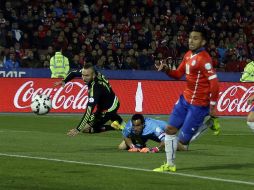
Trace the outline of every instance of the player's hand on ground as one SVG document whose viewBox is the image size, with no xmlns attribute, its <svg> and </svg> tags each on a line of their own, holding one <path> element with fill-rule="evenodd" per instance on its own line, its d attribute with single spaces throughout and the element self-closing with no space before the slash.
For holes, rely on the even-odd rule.
<svg viewBox="0 0 254 190">
<path fill-rule="evenodd" d="M 140 152 L 140 148 L 137 148 L 136 147 L 128 149 L 128 152 Z"/>
<path fill-rule="evenodd" d="M 159 152 L 159 148 L 158 147 L 154 147 L 150 149 L 150 153 L 158 153 Z"/>
<path fill-rule="evenodd" d="M 75 128 L 72 129 L 67 132 L 68 137 L 69 136 L 75 136 L 80 132 Z"/>
<path fill-rule="evenodd" d="M 142 153 L 158 153 L 159 152 L 159 148 L 157 147 L 150 148 L 144 147 L 146 148 L 143 148 L 139 151 Z"/>
<path fill-rule="evenodd" d="M 54 83 L 54 86 L 57 86 L 61 85 L 63 88 L 65 85 L 64 81 L 60 80 L 62 81 L 58 81 Z"/>
<path fill-rule="evenodd" d="M 139 151 L 142 153 L 146 153 L 150 152 L 150 149 L 146 147 L 144 148 L 143 148 Z"/>
</svg>

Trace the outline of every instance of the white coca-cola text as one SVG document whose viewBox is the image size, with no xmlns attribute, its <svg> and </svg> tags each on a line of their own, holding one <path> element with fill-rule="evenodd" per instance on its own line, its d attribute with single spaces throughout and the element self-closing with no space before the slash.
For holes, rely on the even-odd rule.
<svg viewBox="0 0 254 190">
<path fill-rule="evenodd" d="M 65 85 L 64 89 L 63 87 L 57 88 L 37 88 L 37 90 L 34 86 L 34 81 L 27 81 L 18 89 L 14 97 L 14 106 L 19 109 L 24 109 L 30 107 L 31 102 L 36 95 L 39 94 L 44 94 L 49 95 L 52 101 L 52 108 L 55 109 L 60 109 L 58 108 L 66 109 L 71 108 L 75 110 L 76 109 L 86 109 L 87 104 L 88 100 L 88 89 L 87 85 L 84 85 L 78 82 L 69 82 Z M 73 91 L 74 88 L 78 88 L 79 92 L 78 93 L 74 95 L 72 91 Z"/>
<path fill-rule="evenodd" d="M 240 112 L 249 112 L 253 107 L 252 105 L 248 105 L 247 103 L 247 99 L 254 93 L 254 87 L 247 88 L 241 85 L 235 85 L 231 86 L 224 91 L 220 93 L 220 95 L 217 106 L 217 110 L 220 112 L 225 112 L 223 111 L 231 112 L 235 111 L 239 113 Z"/>
</svg>

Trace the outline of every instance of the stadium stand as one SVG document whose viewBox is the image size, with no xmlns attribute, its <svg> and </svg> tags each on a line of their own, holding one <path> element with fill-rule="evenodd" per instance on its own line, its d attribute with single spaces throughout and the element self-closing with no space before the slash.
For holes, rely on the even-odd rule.
<svg viewBox="0 0 254 190">
<path fill-rule="evenodd" d="M 69 58 L 71 68 L 80 68 L 86 62 L 92 62 L 98 69 L 123 70 L 153 70 L 154 61 L 164 58 L 173 57 L 171 62 L 176 68 L 187 48 L 188 32 L 194 24 L 202 24 L 208 29 L 210 38 L 207 47 L 213 58 L 218 71 L 241 72 L 248 61 L 254 60 L 254 0 L 234 0 L 230 1 L 224 0 L 209 1 L 190 0 L 186 1 L 182 0 L 171 1 L 161 0 L 132 0 L 128 1 L 120 0 L 82 0 L 78 1 L 70 0 L 0 0 L 0 67 L 4 67 L 7 60 L 14 56 L 14 60 L 19 63 L 20 68 L 48 68 L 50 58 L 54 52 L 54 47 L 61 45 L 64 55 Z"/>
</svg>

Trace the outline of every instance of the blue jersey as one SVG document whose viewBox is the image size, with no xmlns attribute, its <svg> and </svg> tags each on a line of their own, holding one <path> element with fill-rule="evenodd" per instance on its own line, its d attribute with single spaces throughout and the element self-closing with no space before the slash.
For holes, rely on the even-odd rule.
<svg viewBox="0 0 254 190">
<path fill-rule="evenodd" d="M 168 125 L 165 121 L 157 120 L 150 118 L 145 118 L 145 123 L 144 128 L 140 137 L 144 143 L 146 143 L 148 139 L 158 142 L 160 142 L 164 141 L 165 137 L 165 130 L 167 125 Z M 131 119 L 129 120 L 126 125 L 122 133 L 125 138 L 130 138 L 135 136 L 134 129 L 133 131 Z"/>
</svg>

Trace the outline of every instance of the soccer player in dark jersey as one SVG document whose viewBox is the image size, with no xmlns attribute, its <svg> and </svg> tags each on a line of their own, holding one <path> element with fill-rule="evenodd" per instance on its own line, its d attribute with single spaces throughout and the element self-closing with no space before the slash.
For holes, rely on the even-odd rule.
<svg viewBox="0 0 254 190">
<path fill-rule="evenodd" d="M 219 93 L 219 84 L 215 70 L 212 64 L 212 59 L 204 47 L 206 43 L 206 30 L 202 27 L 194 27 L 189 36 L 189 50 L 185 55 L 177 70 L 172 70 L 163 62 L 159 65 L 157 65 L 158 70 L 164 70 L 168 76 L 170 76 L 179 79 L 185 74 L 187 84 L 185 90 L 176 103 L 169 119 L 169 124 L 166 129 L 165 142 L 165 148 L 167 163 L 158 168 L 154 169 L 154 171 L 162 172 L 167 171 L 176 172 L 175 158 L 178 140 L 176 135 L 178 131 L 180 131 L 178 137 L 181 138 L 181 144 L 188 145 L 191 139 L 201 126 L 206 116 L 211 115 L 209 116 L 215 117 L 216 111 L 216 105 Z"/>
<path fill-rule="evenodd" d="M 113 91 L 109 82 L 100 72 L 96 71 L 92 64 L 86 63 L 82 69 L 78 71 L 74 71 L 70 72 L 64 80 L 56 82 L 55 85 L 59 85 L 60 84 L 64 85 L 71 80 L 76 77 L 81 77 L 88 87 L 88 101 L 86 111 L 76 128 L 72 129 L 66 134 L 70 136 L 74 136 L 81 132 L 86 132 L 90 131 L 99 132 L 101 128 L 106 122 L 110 120 L 119 124 L 123 122 L 122 118 L 117 114 L 118 108 L 119 110 L 120 104 L 118 98 Z M 123 128 L 120 124 L 117 129 Z"/>
</svg>

